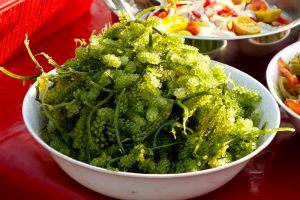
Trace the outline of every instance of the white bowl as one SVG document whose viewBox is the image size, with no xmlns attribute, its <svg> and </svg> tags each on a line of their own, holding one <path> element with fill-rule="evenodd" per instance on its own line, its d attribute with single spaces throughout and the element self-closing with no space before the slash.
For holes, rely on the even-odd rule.
<svg viewBox="0 0 300 200">
<path fill-rule="evenodd" d="M 288 46 L 276 54 L 272 59 L 268 65 L 266 75 L 267 84 L 270 91 L 278 103 L 288 114 L 298 133 L 300 130 L 300 116 L 298 115 L 286 106 L 278 93 L 278 85 L 279 71 L 277 62 L 280 57 L 286 62 L 287 62 L 293 58 L 297 53 L 300 53 L 300 41 L 299 41 Z"/>
<path fill-rule="evenodd" d="M 220 187 L 229 181 L 242 170 L 249 160 L 263 150 L 271 142 L 276 133 L 265 135 L 261 138 L 258 148 L 250 154 L 238 160 L 220 167 L 194 172 L 175 174 L 148 174 L 121 172 L 115 172 L 89 165 L 66 156 L 57 151 L 44 142 L 37 131 L 43 124 L 43 118 L 40 112 L 38 103 L 35 99 L 36 92 L 34 84 L 26 94 L 23 104 L 23 117 L 28 130 L 38 143 L 48 150 L 60 167 L 70 176 L 78 182 L 90 189 L 108 196 L 121 199 L 173 199 L 186 199 L 202 195 L 212 191 Z M 275 128 L 279 127 L 280 121 L 280 114 L 278 105 L 267 89 L 260 83 L 248 75 L 230 66 L 225 66 L 226 72 L 234 80 L 239 84 L 259 92 L 262 97 L 262 101 L 260 106 L 263 112 L 263 117 L 262 122 L 268 121 L 267 128 Z"/>
</svg>

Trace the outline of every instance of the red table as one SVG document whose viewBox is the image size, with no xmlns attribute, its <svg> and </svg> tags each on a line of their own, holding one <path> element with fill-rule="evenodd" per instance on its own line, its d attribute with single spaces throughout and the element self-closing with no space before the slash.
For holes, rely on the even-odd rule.
<svg viewBox="0 0 300 200">
<path fill-rule="evenodd" d="M 34 141 L 28 132 L 24 124 L 21 113 L 22 101 L 30 83 L 23 85 L 21 81 L 17 81 L 0 74 L 0 195 L 0 199 L 103 199 L 111 199 L 94 192 L 78 184 L 64 173 L 46 151 Z M 262 200 L 300 199 L 300 134 L 291 134 L 283 133 L 278 134 L 270 146 L 254 159 L 229 183 L 219 189 L 204 196 L 195 199 L 212 200 L 226 199 L 237 200 L 263 199 Z M 87 40 L 92 30 L 100 30 L 107 23 L 112 21 L 110 12 L 100 0 L 100 7 L 93 7 L 92 12 L 85 15 L 31 48 L 34 54 L 44 51 L 50 55 L 60 64 L 74 55 L 74 50 L 75 45 L 74 38 L 83 38 Z M 233 41 L 217 60 L 238 68 L 253 76 L 265 84 L 265 71 L 268 63 L 273 55 L 269 55 L 262 58 L 253 58 L 240 54 L 236 45 Z M 4 66 L 15 73 L 28 75 L 37 71 L 26 52 L 5 64 Z M 48 72 L 51 68 L 42 57 L 37 57 Z M 281 121 L 285 125 L 290 123 L 284 114 Z M 293 37 L 288 43 L 295 41 L 297 37 Z"/>
</svg>

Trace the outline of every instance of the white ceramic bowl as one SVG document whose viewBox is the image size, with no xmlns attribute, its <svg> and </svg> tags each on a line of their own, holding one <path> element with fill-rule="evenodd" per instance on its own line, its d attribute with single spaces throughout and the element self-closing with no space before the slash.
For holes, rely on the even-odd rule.
<svg viewBox="0 0 300 200">
<path fill-rule="evenodd" d="M 52 148 L 42 140 L 37 131 L 43 124 L 43 118 L 40 112 L 38 103 L 35 99 L 36 92 L 34 84 L 25 95 L 23 106 L 23 117 L 26 125 L 30 133 L 40 145 L 49 151 L 49 152 L 61 168 L 70 176 L 78 182 L 90 189 L 108 196 L 121 199 L 173 199 L 185 199 L 203 195 L 220 187 L 229 181 L 242 170 L 249 160 L 263 150 L 271 142 L 276 133 L 266 135 L 261 138 L 258 148 L 250 154 L 238 160 L 220 167 L 194 172 L 175 174 L 146 174 L 122 172 L 114 172 L 78 161 L 64 155 Z M 240 85 L 250 88 L 259 92 L 262 97 L 262 101 L 260 106 L 263 112 L 263 117 L 262 122 L 268 121 L 267 127 L 271 128 L 275 128 L 279 127 L 280 121 L 280 114 L 278 105 L 267 89 L 260 83 L 248 75 L 230 66 L 225 66 L 227 74 Z"/>
<path fill-rule="evenodd" d="M 287 62 L 293 58 L 297 53 L 300 53 L 300 41 L 299 41 L 288 46 L 276 54 L 272 59 L 268 65 L 266 75 L 267 84 L 270 91 L 278 103 L 288 114 L 298 133 L 299 131 L 300 133 L 300 116 L 298 115 L 286 106 L 278 93 L 278 85 L 279 71 L 277 62 L 280 57 L 286 62 Z"/>
</svg>

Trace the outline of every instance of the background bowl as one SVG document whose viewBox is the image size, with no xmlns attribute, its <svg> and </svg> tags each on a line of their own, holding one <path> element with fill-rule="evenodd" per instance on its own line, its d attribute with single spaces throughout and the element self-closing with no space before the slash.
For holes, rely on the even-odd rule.
<svg viewBox="0 0 300 200">
<path fill-rule="evenodd" d="M 300 41 L 299 41 L 288 46 L 276 54 L 272 59 L 268 65 L 266 75 L 267 84 L 270 91 L 280 106 L 286 111 L 297 131 L 298 132 L 300 132 L 300 116 L 298 115 L 286 106 L 282 100 L 279 94 L 278 89 L 278 85 L 279 71 L 277 61 L 281 56 L 283 60 L 287 62 L 293 58 L 297 53 L 300 53 Z"/>
<path fill-rule="evenodd" d="M 251 57 L 261 57 L 275 52 L 280 50 L 284 46 L 292 42 L 289 42 L 294 39 L 294 35 L 298 35 L 300 32 L 300 28 L 298 28 L 300 24 L 300 7 L 299 0 L 265 0 L 271 5 L 275 5 L 283 10 L 285 15 L 291 18 L 292 22 L 287 25 L 281 26 L 273 30 L 264 32 L 259 34 L 238 36 L 189 36 L 183 35 L 190 44 L 194 39 L 196 48 L 199 40 L 202 45 L 209 46 L 213 43 L 215 48 L 208 52 L 202 52 L 200 48 L 200 52 L 211 56 L 218 61 L 218 58 L 222 52 L 230 47 L 230 43 L 237 43 L 239 48 L 239 52 Z M 153 5 L 158 2 L 163 2 L 163 0 L 122 0 L 126 3 L 127 7 L 126 11 L 134 16 L 142 9 Z M 116 6 L 114 2 L 119 0 L 104 0 L 105 3 L 110 10 L 115 14 L 119 13 L 120 8 Z M 220 44 L 226 42 L 225 46 Z M 256 42 L 259 40 L 261 42 Z"/>
<path fill-rule="evenodd" d="M 227 45 L 227 41 L 225 40 L 212 41 L 204 40 L 199 40 L 185 39 L 185 42 L 186 44 L 194 46 L 198 48 L 200 53 L 207 55 L 211 58 L 215 60 L 217 60 L 226 47 Z"/>
<path fill-rule="evenodd" d="M 148 174 L 121 172 L 114 172 L 87 164 L 73 159 L 62 154 L 51 147 L 42 140 L 37 130 L 38 130 L 44 125 L 43 117 L 39 108 L 39 103 L 35 100 L 36 92 L 34 84 L 27 93 L 24 99 L 22 111 L 25 124 L 31 134 L 37 142 L 49 152 L 58 164 L 68 175 L 81 184 L 90 189 L 108 196 L 121 199 L 185 199 L 203 195 L 220 187 L 232 179 L 236 174 L 240 172 L 250 159 L 262 151 L 275 137 L 275 133 L 262 136 L 257 149 L 250 154 L 238 160 L 220 167 L 194 172 L 175 174 Z M 263 85 L 253 78 L 246 74 L 232 67 L 225 65 L 226 74 L 228 75 L 239 84 L 251 89 L 258 91 L 262 97 L 262 101 L 260 107 L 263 113 L 262 123 L 267 121 L 267 128 L 275 128 L 279 127 L 280 121 L 280 114 L 278 105 L 270 93 Z"/>
<path fill-rule="evenodd" d="M 273 30 L 267 31 L 257 34 L 250 35 L 232 36 L 217 36 L 219 37 L 213 36 L 184 36 L 185 38 L 197 40 L 237 40 L 253 38 L 262 37 L 275 34 L 280 33 L 300 25 L 300 7 L 299 0 L 266 0 L 267 4 L 274 5 L 283 10 L 284 15 L 288 16 L 292 21 L 292 22 L 286 25 L 277 28 Z M 143 9 L 154 5 L 154 2 L 166 2 L 159 0 L 123 0 L 126 4 L 126 11 L 132 16 L 134 16 L 138 13 Z M 104 0 L 109 9 L 116 14 L 118 13 L 121 8 L 115 3 L 118 0 Z"/>
</svg>

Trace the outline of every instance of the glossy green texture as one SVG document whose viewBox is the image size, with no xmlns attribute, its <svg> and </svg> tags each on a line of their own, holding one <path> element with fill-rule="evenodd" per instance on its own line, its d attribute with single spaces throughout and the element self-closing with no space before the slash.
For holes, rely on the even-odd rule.
<svg viewBox="0 0 300 200">
<path fill-rule="evenodd" d="M 132 21 L 128 22 L 124 15 L 120 22 L 107 29 L 100 35 L 92 35 L 87 46 L 82 42 L 75 52 L 76 56 L 68 61 L 61 67 L 56 67 L 57 74 L 53 75 L 48 74 L 40 76 L 38 80 L 39 94 L 43 112 L 47 118 L 47 126 L 41 131 L 43 139 L 52 147 L 69 156 L 96 166 L 107 168 L 112 170 L 145 173 L 178 173 L 194 171 L 220 166 L 243 157 L 256 149 L 259 136 L 264 133 L 257 126 L 261 116 L 256 107 L 260 101 L 260 96 L 256 92 L 237 85 L 230 78 L 225 75 L 223 66 L 219 65 L 211 66 L 210 58 L 199 53 L 197 48 L 184 44 L 184 39 L 176 35 L 153 32 L 153 27 L 160 23 L 156 18 L 152 18 L 147 21 L 141 22 Z"/>
</svg>

